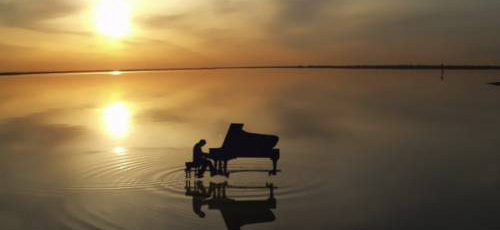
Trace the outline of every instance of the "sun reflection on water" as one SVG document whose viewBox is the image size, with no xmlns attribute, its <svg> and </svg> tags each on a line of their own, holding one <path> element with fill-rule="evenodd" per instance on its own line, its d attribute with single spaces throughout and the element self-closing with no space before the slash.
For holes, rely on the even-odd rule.
<svg viewBox="0 0 500 230">
<path fill-rule="evenodd" d="M 123 139 L 128 135 L 130 127 L 131 119 L 131 114 L 130 109 L 125 103 L 121 102 L 116 102 L 104 108 L 104 123 L 109 133 L 113 138 L 118 139 Z"/>
<path fill-rule="evenodd" d="M 115 154 L 120 156 L 125 154 L 127 151 L 128 150 L 124 147 L 120 146 L 117 146 L 113 148 L 113 153 L 115 153 Z"/>
<path fill-rule="evenodd" d="M 123 74 L 122 73 L 122 71 L 116 70 L 112 71 L 110 71 L 109 74 L 111 75 L 115 75 L 115 76 Z"/>
</svg>

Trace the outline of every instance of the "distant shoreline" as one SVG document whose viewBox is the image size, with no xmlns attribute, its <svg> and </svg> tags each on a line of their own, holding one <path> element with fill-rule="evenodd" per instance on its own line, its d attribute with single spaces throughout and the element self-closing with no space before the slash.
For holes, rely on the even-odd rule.
<svg viewBox="0 0 500 230">
<path fill-rule="evenodd" d="M 160 71 L 171 71 L 194 70 L 213 70 L 236 69 L 356 69 L 379 70 L 500 70 L 500 65 L 285 65 L 281 66 L 229 66 L 207 67 L 197 67 L 175 68 L 146 68 L 124 69 L 111 69 L 89 70 L 52 71 L 20 71 L 0 72 L 0 76 L 25 75 L 52 74 L 67 74 L 90 73 L 106 73 L 114 71 L 127 72 L 137 72 Z"/>
</svg>

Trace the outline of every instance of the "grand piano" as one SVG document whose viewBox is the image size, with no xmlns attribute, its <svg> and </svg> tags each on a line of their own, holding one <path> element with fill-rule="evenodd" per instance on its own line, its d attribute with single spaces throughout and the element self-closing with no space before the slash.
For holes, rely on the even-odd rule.
<svg viewBox="0 0 500 230">
<path fill-rule="evenodd" d="M 219 174 L 228 176 L 227 164 L 229 160 L 240 158 L 268 158 L 272 160 L 273 168 L 268 174 L 276 174 L 277 170 L 277 162 L 280 156 L 280 151 L 275 147 L 279 140 L 278 136 L 261 134 L 250 133 L 243 130 L 244 124 L 238 123 L 232 123 L 229 128 L 221 148 L 210 148 L 209 153 L 207 157 L 214 160 L 217 173 Z"/>
</svg>

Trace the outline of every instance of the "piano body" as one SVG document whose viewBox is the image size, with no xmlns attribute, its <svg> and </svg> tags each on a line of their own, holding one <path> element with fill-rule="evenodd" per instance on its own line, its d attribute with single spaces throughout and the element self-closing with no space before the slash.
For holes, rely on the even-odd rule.
<svg viewBox="0 0 500 230">
<path fill-rule="evenodd" d="M 273 164 L 273 168 L 270 174 L 276 174 L 277 170 L 277 162 L 280 156 L 279 149 L 274 148 L 277 144 L 279 139 L 278 136 L 261 134 L 250 133 L 243 130 L 244 124 L 238 123 L 232 123 L 229 128 L 221 148 L 210 148 L 209 151 L 208 158 L 214 160 L 216 169 L 219 174 L 228 175 L 227 166 L 227 161 L 238 158 L 268 158 L 272 160 Z"/>
</svg>

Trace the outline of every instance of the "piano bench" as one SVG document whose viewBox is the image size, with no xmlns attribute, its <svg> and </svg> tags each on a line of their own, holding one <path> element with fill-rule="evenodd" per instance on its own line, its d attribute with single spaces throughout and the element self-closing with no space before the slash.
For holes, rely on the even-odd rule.
<svg viewBox="0 0 500 230">
<path fill-rule="evenodd" d="M 187 162 L 186 163 L 186 169 L 183 170 L 186 172 L 186 177 L 191 177 L 191 171 L 194 171 L 194 173 L 197 173 L 198 171 L 199 166 L 194 163 L 195 162 L 189 161 Z"/>
<path fill-rule="evenodd" d="M 195 171 L 197 168 L 194 162 L 185 162 L 185 168 L 186 166 L 185 170 L 187 171 L 191 171 L 194 167 Z"/>
</svg>

